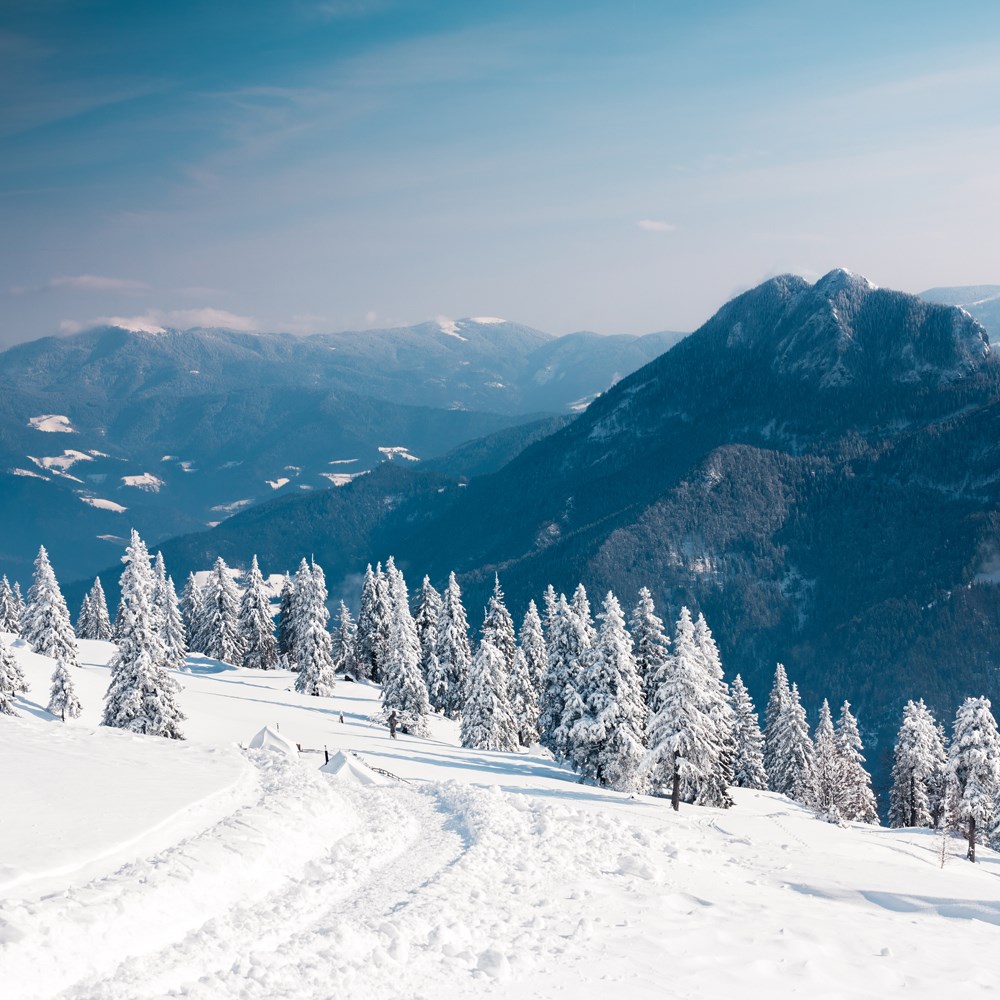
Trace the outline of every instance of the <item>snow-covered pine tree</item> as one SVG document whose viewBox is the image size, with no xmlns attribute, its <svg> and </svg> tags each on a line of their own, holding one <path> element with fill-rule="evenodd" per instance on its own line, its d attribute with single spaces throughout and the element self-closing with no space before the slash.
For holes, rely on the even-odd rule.
<svg viewBox="0 0 1000 1000">
<path fill-rule="evenodd" d="M 775 790 L 806 806 L 813 806 L 816 801 L 816 788 L 814 750 L 805 713 L 796 684 L 793 683 L 788 693 L 788 699 L 783 705 L 777 721 Z"/>
<path fill-rule="evenodd" d="M 426 687 L 420 668 L 420 648 L 415 624 L 411 615 L 405 580 L 390 556 L 387 566 L 385 576 L 391 619 L 385 657 L 381 665 L 383 690 L 382 703 L 385 715 L 396 710 L 399 728 L 405 733 L 418 736 L 428 736 L 427 717 L 431 710 Z"/>
<path fill-rule="evenodd" d="M 361 679 L 361 675 L 358 665 L 356 654 L 356 627 L 346 603 L 342 599 L 339 604 L 339 610 L 336 628 L 332 634 L 332 648 L 331 652 L 335 671 L 355 680 Z"/>
<path fill-rule="evenodd" d="M 102 724 L 142 734 L 182 739 L 179 725 L 184 716 L 177 702 L 180 685 L 166 670 L 167 650 L 156 628 L 156 616 L 152 607 L 153 577 L 147 548 L 133 528 L 130 544 L 123 558 L 125 565 L 120 582 L 118 652 L 111 662 L 111 679 L 106 693 Z"/>
<path fill-rule="evenodd" d="M 0 580 L 0 632 L 5 632 L 17 635 L 20 633 L 20 602 L 6 576 L 4 574 Z"/>
<path fill-rule="evenodd" d="M 284 578 L 279 600 L 279 608 L 276 625 L 276 648 L 279 657 L 289 661 L 294 658 L 295 608 L 295 585 L 291 575 L 286 571 Z"/>
<path fill-rule="evenodd" d="M 77 619 L 75 631 L 78 639 L 89 639 L 91 630 L 91 620 L 92 616 L 89 593 L 83 597 Z"/>
<path fill-rule="evenodd" d="M 443 605 L 440 593 L 432 586 L 429 576 L 424 575 L 418 601 L 418 607 L 414 619 L 421 651 L 421 669 L 429 691 L 432 678 L 440 672 L 437 660 L 437 642 L 439 622 Z"/>
<path fill-rule="evenodd" d="M 956 797 L 955 806 L 955 819 L 964 825 L 968 840 L 968 860 L 975 862 L 975 846 L 989 831 L 996 820 L 998 796 L 1000 792 L 1000 739 L 989 699 L 969 697 L 959 707 L 954 724 L 949 753 L 949 776 L 953 783 Z"/>
<path fill-rule="evenodd" d="M 519 647 L 515 651 L 514 664 L 510 676 L 508 692 L 510 705 L 514 716 L 520 745 L 528 748 L 538 740 L 538 699 L 528 662 L 523 649 Z"/>
<path fill-rule="evenodd" d="M 642 587 L 639 592 L 639 600 L 632 613 L 630 622 L 637 668 L 643 685 L 644 696 L 649 704 L 651 679 L 669 654 L 669 639 L 665 633 L 662 619 L 656 615 L 651 593 L 647 587 Z"/>
<path fill-rule="evenodd" d="M 198 628 L 201 621 L 202 597 L 202 590 L 198 584 L 194 573 L 190 572 L 181 594 L 180 605 L 188 646 L 192 651 L 203 652 L 200 645 L 200 637 L 198 633 Z"/>
<path fill-rule="evenodd" d="M 655 790 L 670 789 L 673 810 L 678 810 L 681 799 L 697 802 L 699 792 L 706 778 L 717 766 L 720 749 L 715 741 L 716 725 L 704 710 L 706 677 L 694 639 L 694 625 L 687 607 L 682 607 L 675 629 L 672 652 L 655 673 L 651 683 L 652 713 L 647 733 L 648 750 L 643 765 Z"/>
<path fill-rule="evenodd" d="M 561 714 L 552 737 L 553 751 L 558 760 L 571 759 L 574 728 L 586 711 L 586 692 L 583 686 L 583 681 L 596 637 L 585 592 L 581 584 L 575 596 L 576 607 L 568 605 L 561 596 L 557 607 L 562 639 L 561 646 L 564 685 L 561 697 Z M 548 689 L 548 674 L 545 688 Z"/>
<path fill-rule="evenodd" d="M 105 595 L 99 576 L 96 578 L 86 598 L 89 605 L 88 628 L 88 634 L 84 635 L 78 632 L 80 638 L 93 640 L 110 641 L 112 637 L 112 628 Z"/>
<path fill-rule="evenodd" d="M 725 679 L 718 648 L 704 615 L 699 613 L 694 625 L 694 641 L 706 676 L 704 710 L 714 723 L 716 730 L 714 741 L 720 751 L 714 768 L 708 775 L 699 793 L 699 804 L 728 808 L 733 804 L 727 789 L 733 784 L 735 759 L 735 720 L 729 701 L 729 689 Z"/>
<path fill-rule="evenodd" d="M 626 628 L 624 616 L 617 598 L 609 591 L 604 600 L 602 612 L 598 616 L 601 623 L 593 648 L 585 659 L 580 687 L 584 710 L 571 735 L 571 754 L 574 765 L 579 771 L 599 784 L 624 792 L 638 792 L 646 781 L 640 768 L 645 752 L 644 741 L 647 709 L 633 651 L 633 641 Z"/>
<path fill-rule="evenodd" d="M 546 645 L 543 633 L 541 621 L 535 601 L 530 600 L 518 636 L 519 644 L 525 658 L 529 677 L 536 696 L 540 693 L 548 662 Z"/>
<path fill-rule="evenodd" d="M 186 633 L 175 587 L 171 577 L 167 576 L 163 582 L 157 584 L 156 598 L 161 638 L 165 645 L 167 654 L 166 667 L 172 670 L 181 670 L 185 668 L 188 649 Z"/>
<path fill-rule="evenodd" d="M 877 805 L 871 782 L 871 777 L 865 766 L 862 741 L 856 719 L 850 710 L 850 705 L 846 700 L 842 706 L 836 732 L 837 769 L 841 780 L 840 788 L 836 801 L 840 815 L 846 821 L 878 825 Z"/>
<path fill-rule="evenodd" d="M 323 569 L 315 562 L 310 566 L 303 560 L 295 579 L 296 631 L 294 641 L 298 670 L 295 687 L 299 693 L 329 698 L 334 692 L 335 678 L 332 654 L 332 638 L 327 629 L 329 614 L 326 604 L 328 596 Z"/>
<path fill-rule="evenodd" d="M 57 657 L 56 666 L 51 678 L 52 684 L 47 711 L 65 722 L 67 718 L 78 718 L 83 710 L 75 689 L 71 675 L 65 660 L 61 657 Z"/>
<path fill-rule="evenodd" d="M 767 781 L 763 763 L 764 738 L 759 725 L 757 712 L 747 689 L 742 680 L 741 675 L 737 674 L 730 688 L 730 700 L 734 715 L 734 767 L 733 784 L 738 787 L 760 790 L 766 789 Z"/>
<path fill-rule="evenodd" d="M 818 722 L 813 735 L 816 797 L 815 807 L 831 822 L 838 823 L 844 818 L 840 812 L 838 802 L 842 795 L 845 777 L 841 772 L 839 752 L 828 700 L 824 699 L 820 709 Z"/>
<path fill-rule="evenodd" d="M 50 563 L 45 548 L 41 546 L 35 562 L 35 572 L 32 586 L 29 591 L 27 606 L 21 619 L 22 635 L 34 652 L 55 658 L 63 658 L 71 667 L 78 664 L 76 638 L 71 622 L 69 612 Z"/>
<path fill-rule="evenodd" d="M 165 566 L 165 562 L 161 551 L 157 551 L 153 564 L 153 585 L 151 603 L 157 629 L 162 633 L 165 619 L 167 598 L 166 589 L 167 576 Z"/>
<path fill-rule="evenodd" d="M 241 665 L 243 653 L 242 640 L 238 625 L 240 598 L 239 593 L 223 557 L 217 557 L 203 590 L 199 625 L 197 629 L 201 650 L 206 656 L 236 666 Z"/>
<path fill-rule="evenodd" d="M 506 606 L 498 575 L 495 573 L 495 583 L 493 591 L 488 601 L 481 633 L 484 640 L 488 640 L 504 656 L 505 668 L 508 675 L 513 670 L 513 661 L 517 643 L 513 620 Z"/>
<path fill-rule="evenodd" d="M 16 695 L 27 690 L 27 685 L 13 652 L 4 642 L 0 640 L 0 715 L 17 715 L 14 705 Z"/>
<path fill-rule="evenodd" d="M 468 670 L 465 701 L 462 711 L 460 731 L 461 742 L 464 747 L 483 750 L 512 751 L 518 747 L 518 727 L 507 694 L 509 680 L 504 655 L 488 638 L 483 638 Z"/>
<path fill-rule="evenodd" d="M 547 662 L 539 695 L 539 719 L 540 743 L 558 756 L 556 736 L 560 726 L 565 705 L 566 689 L 572 671 L 576 671 L 577 663 L 570 664 L 569 629 L 570 609 L 564 594 L 560 594 L 552 604 L 546 590 L 547 614 L 546 642 Z"/>
<path fill-rule="evenodd" d="M 596 638 L 597 630 L 592 616 L 590 604 L 585 587 L 582 582 L 577 585 L 572 597 L 571 607 L 580 620 L 585 638 L 585 648 L 592 647 Z"/>
<path fill-rule="evenodd" d="M 764 766 L 767 777 L 767 787 L 772 791 L 778 791 L 780 763 L 778 759 L 778 736 L 783 711 L 790 698 L 790 689 L 784 665 L 778 662 L 765 714 L 765 742 L 763 756 Z"/>
<path fill-rule="evenodd" d="M 359 667 L 365 677 L 377 682 L 382 681 L 382 662 L 387 653 L 392 614 L 391 603 L 387 579 L 379 562 L 373 572 L 369 563 L 364 578 L 357 627 L 357 652 Z"/>
<path fill-rule="evenodd" d="M 460 589 L 453 571 L 442 596 L 442 607 L 438 633 L 437 656 L 441 675 L 431 681 L 437 700 L 432 704 L 450 718 L 456 718 L 461 711 L 465 693 L 465 683 L 472 657 L 468 634 L 468 623 Z"/>
<path fill-rule="evenodd" d="M 243 667 L 252 669 L 271 670 L 277 666 L 278 654 L 270 606 L 256 554 L 254 554 L 247 578 L 247 585 L 240 602 L 238 625 L 243 651 Z"/>
</svg>

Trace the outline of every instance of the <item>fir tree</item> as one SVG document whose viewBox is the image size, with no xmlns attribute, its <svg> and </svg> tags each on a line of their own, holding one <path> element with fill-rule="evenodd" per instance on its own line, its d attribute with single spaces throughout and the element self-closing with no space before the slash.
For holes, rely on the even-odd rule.
<svg viewBox="0 0 1000 1000">
<path fill-rule="evenodd" d="M 279 657 L 290 659 L 294 658 L 295 606 L 295 587 L 294 582 L 290 574 L 286 572 L 284 578 L 279 601 L 276 632 L 276 646 Z"/>
<path fill-rule="evenodd" d="M 82 708 L 74 686 L 70 672 L 64 659 L 58 657 L 56 661 L 56 667 L 52 675 L 52 686 L 47 711 L 51 714 L 61 718 L 64 723 L 67 718 L 76 718 L 80 716 Z"/>
<path fill-rule="evenodd" d="M 651 679 L 652 713 L 648 730 L 648 751 L 643 764 L 655 789 L 670 789 L 673 809 L 677 810 L 682 797 L 687 801 L 698 801 L 700 790 L 717 764 L 720 749 L 715 741 L 717 727 L 704 709 L 706 677 L 694 639 L 694 624 L 686 607 L 682 607 L 676 627 L 672 653 Z"/>
<path fill-rule="evenodd" d="M 86 635 L 82 631 L 78 621 L 78 636 L 83 639 L 106 641 L 112 641 L 112 628 L 104 591 L 98 576 L 85 598 L 88 611 L 86 626 Z"/>
<path fill-rule="evenodd" d="M 425 574 L 418 601 L 418 610 L 414 617 L 421 653 L 421 670 L 429 690 L 431 685 L 431 679 L 440 672 L 437 656 L 438 629 L 443 605 L 440 593 L 431 585 L 430 578 Z"/>
<path fill-rule="evenodd" d="M 520 647 L 524 656 L 531 684 L 537 696 L 541 689 L 548 662 L 547 651 L 540 618 L 535 602 L 531 600 L 521 626 L 518 637 Z"/>
<path fill-rule="evenodd" d="M 385 578 L 391 616 L 390 628 L 385 658 L 381 666 L 383 678 L 382 704 L 384 713 L 396 711 L 401 730 L 405 733 L 420 736 L 428 735 L 427 717 L 431 711 L 427 690 L 420 668 L 420 648 L 415 624 L 409 609 L 409 602 L 404 578 L 390 557 L 387 563 Z"/>
<path fill-rule="evenodd" d="M 871 786 L 871 777 L 865 766 L 862 742 L 856 718 L 851 714 L 849 702 L 844 701 L 837 724 L 836 743 L 839 775 L 841 781 L 837 804 L 840 814 L 846 821 L 878 825 L 878 814 L 875 796 Z"/>
<path fill-rule="evenodd" d="M 78 614 L 75 632 L 78 639 L 89 639 L 92 627 L 91 622 L 92 614 L 91 610 L 89 593 L 84 596 L 81 603 L 81 607 Z"/>
<path fill-rule="evenodd" d="M 562 640 L 556 649 L 561 655 L 564 684 L 561 696 L 561 714 L 551 738 L 553 752 L 558 760 L 571 759 L 574 729 L 586 712 L 585 698 L 587 693 L 583 687 L 583 681 L 596 637 L 585 592 L 580 585 L 575 596 L 576 607 L 568 605 L 561 596 L 557 608 Z M 549 683 L 547 674 L 546 689 Z"/>
<path fill-rule="evenodd" d="M 776 772 L 774 777 L 775 785 L 773 789 L 806 806 L 814 806 L 816 799 L 816 789 L 814 751 L 805 712 L 802 706 L 797 686 L 793 683 L 776 722 Z"/>
<path fill-rule="evenodd" d="M 64 659 L 68 665 L 77 666 L 77 653 L 76 638 L 71 622 L 69 612 L 43 545 L 36 559 L 33 585 L 29 591 L 27 607 L 21 621 L 22 635 L 34 652 L 47 656 Z"/>
<path fill-rule="evenodd" d="M 0 631 L 20 635 L 20 621 L 21 601 L 9 582 L 5 574 L 0 581 Z"/>
<path fill-rule="evenodd" d="M 377 682 L 381 681 L 383 661 L 387 655 L 392 614 L 387 580 L 380 563 L 373 572 L 370 563 L 366 570 L 362 589 L 361 602 L 357 625 L 357 653 L 359 668 L 367 678 Z"/>
<path fill-rule="evenodd" d="M 180 686 L 166 670 L 167 650 L 156 628 L 157 619 L 152 606 L 154 579 L 149 563 L 149 553 L 134 529 L 124 557 L 125 566 L 120 583 L 118 652 L 111 662 L 111 680 L 106 694 L 102 724 L 142 734 L 182 739 L 179 724 L 184 718 L 176 699 Z"/>
<path fill-rule="evenodd" d="M 578 617 L 584 637 L 584 648 L 591 648 L 595 641 L 597 632 L 591 612 L 591 608 L 586 590 L 583 584 L 579 583 L 574 591 L 571 602 L 571 608 Z"/>
<path fill-rule="evenodd" d="M 277 666 L 278 655 L 270 609 L 270 603 L 265 591 L 264 581 L 255 553 L 247 578 L 247 585 L 240 602 L 238 625 L 243 651 L 243 667 L 252 669 L 271 670 Z"/>
<path fill-rule="evenodd" d="M 764 738 L 760 728 L 754 704 L 740 676 L 734 678 L 730 691 L 730 699 L 734 715 L 734 740 L 735 750 L 733 784 L 738 787 L 760 790 L 766 789 L 767 783 L 763 760 Z"/>
<path fill-rule="evenodd" d="M 438 700 L 434 706 L 450 718 L 455 718 L 461 712 L 465 693 L 465 683 L 472 657 L 468 634 L 468 624 L 459 586 L 452 571 L 442 597 L 442 607 L 438 633 L 437 657 L 439 662 L 440 676 L 432 681 Z"/>
<path fill-rule="evenodd" d="M 194 573 L 190 572 L 182 592 L 180 600 L 180 606 L 189 648 L 197 652 L 203 652 L 198 633 L 198 628 L 201 621 L 202 599 L 202 591 L 198 584 Z"/>
<path fill-rule="evenodd" d="M 483 638 L 468 670 L 467 693 L 461 719 L 460 734 L 462 746 L 479 750 L 512 751 L 518 747 L 518 727 L 507 694 L 509 680 L 504 655 L 488 638 Z"/>
<path fill-rule="evenodd" d="M 991 828 L 996 818 L 998 793 L 1000 789 L 1000 738 L 989 698 L 970 698 L 965 700 L 957 712 L 949 753 L 949 778 L 954 783 L 956 820 L 965 825 L 968 841 L 968 860 L 975 862 L 975 845 Z"/>
<path fill-rule="evenodd" d="M 824 699 L 820 709 L 819 718 L 813 737 L 814 751 L 816 797 L 815 806 L 832 822 L 838 822 L 844 818 L 839 808 L 839 802 L 842 797 L 846 777 L 842 772 L 838 746 L 828 701 Z"/>
<path fill-rule="evenodd" d="M 515 652 L 514 665 L 510 675 L 508 692 L 510 705 L 515 720 L 519 743 L 526 748 L 530 746 L 538 740 L 538 699 L 528 662 L 523 649 L 519 647 Z"/>
<path fill-rule="evenodd" d="M 632 614 L 630 621 L 637 667 L 643 686 L 643 692 L 648 705 L 650 697 L 650 682 L 669 654 L 669 639 L 664 632 L 663 621 L 656 615 L 651 593 L 647 587 L 642 587 L 639 592 L 639 600 Z"/>
<path fill-rule="evenodd" d="M 6 644 L 0 641 L 0 715 L 17 715 L 14 706 L 16 695 L 28 689 L 24 678 L 13 652 Z"/>
<path fill-rule="evenodd" d="M 539 696 L 539 724 L 541 743 L 558 757 L 559 751 L 556 735 L 560 727 L 565 706 L 567 685 L 579 664 L 571 662 L 570 635 L 569 621 L 571 613 L 565 595 L 560 595 L 552 604 L 547 593 L 546 600 L 548 606 L 546 643 L 547 663 Z"/>
<path fill-rule="evenodd" d="M 768 783 L 767 787 L 772 791 L 781 791 L 777 786 L 780 782 L 781 763 L 778 758 L 778 737 L 781 717 L 790 698 L 790 689 L 784 665 L 778 662 L 766 710 L 765 721 L 764 767 Z"/>
<path fill-rule="evenodd" d="M 495 585 L 487 605 L 482 630 L 482 639 L 489 641 L 504 657 L 505 669 L 508 674 L 511 672 L 517 644 L 513 620 L 506 606 L 498 575 L 495 575 Z"/>
<path fill-rule="evenodd" d="M 238 624 L 240 601 L 239 593 L 226 564 L 221 557 L 217 558 L 203 590 L 199 624 L 196 632 L 202 652 L 209 657 L 236 666 L 242 664 L 243 648 Z"/>
<path fill-rule="evenodd" d="M 361 676 L 356 655 L 356 627 L 346 603 L 342 599 L 339 605 L 338 620 L 336 628 L 333 634 L 332 655 L 335 671 L 342 673 L 347 677 L 359 680 Z"/>
<path fill-rule="evenodd" d="M 185 668 L 188 649 L 186 633 L 173 579 L 167 576 L 163 583 L 157 585 L 156 601 L 160 626 L 160 635 L 166 649 L 167 656 L 165 665 L 168 669 L 181 670 Z"/>
<path fill-rule="evenodd" d="M 729 690 L 725 680 L 719 652 L 711 631 L 703 614 L 699 614 L 694 626 L 694 642 L 705 676 L 703 712 L 711 718 L 715 728 L 713 743 L 718 747 L 718 753 L 699 791 L 698 804 L 728 808 L 733 804 L 727 788 L 733 783 L 735 758 L 735 720 L 729 701 Z"/>
<path fill-rule="evenodd" d="M 603 603 L 600 630 L 586 659 L 580 684 L 583 712 L 571 735 L 571 757 L 578 770 L 598 783 L 625 792 L 639 791 L 645 781 L 640 769 L 645 750 L 646 706 L 633 652 L 633 641 L 626 628 L 624 616 L 617 598 L 609 591 Z"/>
<path fill-rule="evenodd" d="M 933 717 L 922 700 L 916 703 L 911 700 L 905 705 L 902 723 L 895 743 L 889 811 L 889 824 L 893 827 L 934 827 L 936 808 L 941 797 L 942 780 L 944 768 L 944 749 Z"/>
<path fill-rule="evenodd" d="M 329 614 L 326 605 L 328 596 L 323 570 L 314 562 L 311 567 L 303 560 L 295 579 L 296 629 L 294 643 L 298 668 L 295 690 L 304 694 L 328 697 L 334 693 L 335 678 L 332 651 L 332 639 L 327 629 Z"/>
</svg>

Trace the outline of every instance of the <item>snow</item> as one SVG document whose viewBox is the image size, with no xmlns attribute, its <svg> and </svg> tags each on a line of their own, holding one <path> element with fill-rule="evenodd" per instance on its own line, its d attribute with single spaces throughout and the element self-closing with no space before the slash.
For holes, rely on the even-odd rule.
<svg viewBox="0 0 1000 1000">
<path fill-rule="evenodd" d="M 363 763 L 356 755 L 338 751 L 331 756 L 329 761 L 320 768 L 322 772 L 335 777 L 340 781 L 363 786 L 383 785 L 394 784 L 394 779 L 379 773 Z"/>
<path fill-rule="evenodd" d="M 53 662 L 15 647 L 33 690 L 18 702 L 23 719 L 0 718 L 0 854 L 4 883 L 20 878 L 14 893 L 0 891 L 0 977 L 6 997 L 184 997 L 194 1000 L 351 997 L 358 998 L 607 997 L 833 997 L 984 995 L 1000 989 L 1000 959 L 995 948 L 1000 857 L 984 848 L 975 867 L 961 860 L 962 842 L 949 841 L 947 863 L 940 867 L 940 838 L 930 832 L 830 826 L 778 795 L 736 789 L 732 810 L 685 807 L 675 815 L 666 801 L 590 787 L 539 751 L 508 753 L 465 750 L 457 745 L 457 723 L 434 717 L 429 739 L 390 735 L 370 720 L 380 704 L 378 687 L 339 681 L 331 699 L 296 694 L 290 673 L 239 671 L 197 656 L 179 676 L 186 742 L 176 743 L 118 733 L 97 727 L 112 646 L 85 641 L 75 679 L 84 708 L 83 718 L 62 725 L 40 710 Z M 264 725 L 304 748 L 295 758 L 236 746 Z M 353 753 L 405 780 L 368 785 Z M 324 745 L 330 749 L 333 774 L 321 772 Z"/>
<path fill-rule="evenodd" d="M 295 744 L 280 734 L 280 732 L 267 726 L 265 726 L 253 736 L 247 745 L 249 749 L 258 749 L 281 754 L 291 758 L 297 758 L 299 752 Z"/>
<path fill-rule="evenodd" d="M 286 477 L 282 477 L 274 480 L 265 480 L 266 484 L 273 490 L 279 489 L 290 482 L 290 479 Z"/>
<path fill-rule="evenodd" d="M 491 325 L 502 324 L 507 322 L 505 319 L 497 317 L 484 316 L 482 317 L 475 317 L 470 321 L 482 325 Z"/>
<path fill-rule="evenodd" d="M 121 478 L 122 483 L 126 486 L 137 488 L 146 492 L 158 493 L 165 482 L 149 472 L 145 472 L 139 475 L 125 476 Z"/>
<path fill-rule="evenodd" d="M 454 321 L 442 317 L 437 320 L 441 332 L 458 340 L 466 343 L 469 339 L 461 335 L 458 331 L 458 324 Z"/>
<path fill-rule="evenodd" d="M 32 428 L 43 432 L 54 433 L 77 433 L 67 415 L 45 414 L 29 418 L 28 425 Z"/>
<path fill-rule="evenodd" d="M 23 477 L 37 478 L 46 481 L 50 481 L 47 477 L 31 470 L 16 467 L 9 470 L 10 474 L 13 475 Z"/>
<path fill-rule="evenodd" d="M 229 503 L 217 505 L 210 508 L 213 512 L 223 513 L 230 515 L 235 513 L 244 508 L 253 504 L 253 499 L 240 499 L 242 500 L 233 501 Z"/>
<path fill-rule="evenodd" d="M 356 478 L 365 474 L 364 472 L 354 473 L 330 473 L 324 472 L 319 474 L 324 478 L 328 479 L 333 485 L 338 487 L 346 485 Z"/>
<path fill-rule="evenodd" d="M 113 501 L 94 497 L 80 496 L 81 501 L 95 508 L 112 511 L 118 513 L 124 513 L 128 508 Z"/>
<path fill-rule="evenodd" d="M 40 468 L 63 473 L 77 463 L 83 461 L 93 461 L 93 457 L 89 454 L 71 449 L 67 449 L 59 456 L 37 458 L 33 456 L 26 456 Z"/>
<path fill-rule="evenodd" d="M 412 461 L 419 461 L 418 457 L 411 454 L 406 447 L 398 446 L 379 446 L 378 450 L 387 460 L 391 460 L 395 458 L 400 458 Z"/>
<path fill-rule="evenodd" d="M 350 459 L 344 459 L 332 460 L 327 464 L 334 465 L 351 464 L 356 463 L 359 459 L 354 458 Z"/>
</svg>

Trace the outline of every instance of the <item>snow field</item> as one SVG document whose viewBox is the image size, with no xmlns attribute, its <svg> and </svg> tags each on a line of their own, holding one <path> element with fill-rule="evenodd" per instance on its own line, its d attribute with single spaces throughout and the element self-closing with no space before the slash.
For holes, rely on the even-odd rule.
<svg viewBox="0 0 1000 1000">
<path fill-rule="evenodd" d="M 996 935 L 1000 917 L 1000 858 L 984 848 L 977 866 L 962 862 L 963 844 L 952 840 L 943 870 L 936 833 L 830 826 L 781 796 L 736 789 L 731 811 L 685 807 L 674 815 L 665 801 L 624 795 L 577 783 L 577 776 L 540 754 L 469 751 L 457 746 L 457 724 L 436 717 L 430 739 L 391 738 L 368 721 L 379 705 L 377 687 L 340 681 L 331 699 L 298 695 L 288 673 L 233 670 L 195 656 L 181 675 L 185 744 L 131 737 L 96 727 L 112 646 L 81 642 L 83 667 L 74 674 L 85 712 L 67 725 L 42 719 L 52 662 L 19 648 L 37 718 L 0 719 L 0 753 L 17 752 L 16 766 L 0 769 L 0 798 L 68 832 L 66 862 L 77 861 L 58 893 L 27 892 L 0 902 L 0 976 L 5 998 L 323 998 L 608 997 L 834 997 L 984 995 L 1000 988 Z M 266 723 L 309 750 L 349 751 L 410 781 L 371 786 L 320 771 L 322 752 L 292 758 L 238 748 Z M 22 871 L 49 871 L 18 842 L 33 835 L 0 819 L 0 858 L 19 856 Z M 161 786 L 213 804 L 213 816 L 157 806 Z M 76 771 L 54 794 L 33 795 L 58 759 Z M 131 858 L 100 849 L 123 844 L 118 825 L 132 823 Z M 157 821 L 169 844 L 142 833 Z M 203 772 L 199 785 L 183 768 Z"/>
</svg>

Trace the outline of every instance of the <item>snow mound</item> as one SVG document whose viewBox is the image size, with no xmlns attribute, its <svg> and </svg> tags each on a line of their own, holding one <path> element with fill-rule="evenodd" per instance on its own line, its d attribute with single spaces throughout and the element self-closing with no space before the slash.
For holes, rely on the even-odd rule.
<svg viewBox="0 0 1000 1000">
<path fill-rule="evenodd" d="M 251 740 L 247 746 L 251 749 L 262 749 L 283 754 L 290 757 L 297 758 L 298 750 L 294 744 L 275 730 L 265 725 Z"/>
<path fill-rule="evenodd" d="M 342 751 L 338 751 L 319 769 L 341 781 L 366 786 L 374 786 L 392 784 L 391 779 L 384 777 L 361 763 L 358 759 L 351 756 Z"/>
<path fill-rule="evenodd" d="M 45 414 L 29 418 L 28 425 L 32 428 L 43 432 L 54 433 L 76 433 L 76 429 L 72 425 L 70 420 L 66 415 Z"/>
<path fill-rule="evenodd" d="M 165 482 L 147 471 L 140 475 L 125 476 L 121 478 L 122 483 L 126 486 L 137 488 L 143 491 L 157 493 Z"/>
</svg>

